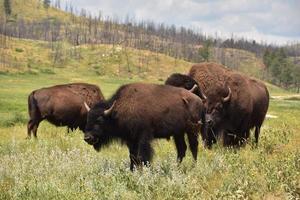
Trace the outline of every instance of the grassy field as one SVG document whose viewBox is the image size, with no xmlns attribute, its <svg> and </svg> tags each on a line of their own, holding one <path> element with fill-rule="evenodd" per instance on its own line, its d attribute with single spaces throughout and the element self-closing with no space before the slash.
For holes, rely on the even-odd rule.
<svg viewBox="0 0 300 200">
<path fill-rule="evenodd" d="M 55 84 L 77 81 L 82 81 L 98 84 L 107 98 L 122 84 L 135 81 L 142 81 L 138 76 L 130 79 L 95 75 L 79 69 L 71 71 L 63 69 L 55 69 L 55 74 L 39 72 L 6 73 L 0 74 L 0 199 L 295 199 L 300 198 L 300 140 L 300 101 L 276 99 L 271 100 L 269 113 L 279 118 L 266 120 L 263 127 L 258 148 L 253 148 L 251 140 L 246 147 L 239 150 L 225 149 L 217 145 L 211 150 L 207 150 L 200 146 L 199 151 L 198 162 L 194 163 L 189 152 L 181 165 L 177 166 L 175 146 L 172 141 L 160 140 L 154 141 L 155 156 L 151 167 L 132 173 L 129 169 L 129 155 L 126 147 L 116 143 L 98 153 L 83 141 L 83 136 L 81 132 L 77 131 L 68 134 L 66 128 L 57 128 L 43 121 L 38 131 L 39 140 L 25 140 L 26 134 L 27 110 L 27 95 L 34 89 Z M 283 95 L 290 95 L 279 88 L 268 86 L 272 96 Z M 160 83 L 158 79 L 151 80 Z"/>
<path fill-rule="evenodd" d="M 129 171 L 129 155 L 126 147 L 116 143 L 98 153 L 83 141 L 83 135 L 79 130 L 68 134 L 65 127 L 58 128 L 42 121 L 38 131 L 38 140 L 26 140 L 27 106 L 27 97 L 32 90 L 56 84 L 75 82 L 87 82 L 99 85 L 107 99 L 122 84 L 138 81 L 162 83 L 169 74 L 176 72 L 186 73 L 192 63 L 148 51 L 139 51 L 135 49 L 109 45 L 80 46 L 74 47 L 64 41 L 51 44 L 45 42 L 10 38 L 7 44 L 0 47 L 0 88 L 0 199 L 169 199 L 300 199 L 300 97 L 267 83 L 272 97 L 268 113 L 278 117 L 265 120 L 262 130 L 259 146 L 254 148 L 252 140 L 241 150 L 223 148 L 216 144 L 212 150 L 204 149 L 200 144 L 197 164 L 193 162 L 189 151 L 182 164 L 178 166 L 176 162 L 176 153 L 173 141 L 157 140 L 153 142 L 155 154 L 152 166 L 133 173 Z M 71 23 L 72 19 L 71 15 L 53 8 L 43 9 L 37 0 L 12 0 L 13 13 L 8 20 L 9 24 L 21 18 L 29 21 L 39 19 L 58 19 Z M 226 48 L 225 58 L 237 57 L 239 61 L 238 70 L 257 77 L 261 77 L 262 61 L 252 53 Z M 3 14 L 3 0 L 0 0 L 0 18 Z M 59 61 L 54 63 L 54 56 L 59 53 Z"/>
</svg>

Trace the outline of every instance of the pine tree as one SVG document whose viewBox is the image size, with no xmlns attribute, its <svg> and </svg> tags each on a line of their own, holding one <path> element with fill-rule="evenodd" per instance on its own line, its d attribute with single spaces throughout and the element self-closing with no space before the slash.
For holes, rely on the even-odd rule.
<svg viewBox="0 0 300 200">
<path fill-rule="evenodd" d="M 208 41 L 205 41 L 203 47 L 199 49 L 199 53 L 201 57 L 203 60 L 203 61 L 207 61 L 205 62 L 209 61 L 210 55 L 211 42 L 212 43 L 210 40 L 206 40 Z"/>
<path fill-rule="evenodd" d="M 8 17 L 11 13 L 11 4 L 10 0 L 4 0 L 4 5 L 5 13 Z"/>
<path fill-rule="evenodd" d="M 50 6 L 51 0 L 44 0 L 43 3 L 44 8 L 48 9 Z"/>
</svg>

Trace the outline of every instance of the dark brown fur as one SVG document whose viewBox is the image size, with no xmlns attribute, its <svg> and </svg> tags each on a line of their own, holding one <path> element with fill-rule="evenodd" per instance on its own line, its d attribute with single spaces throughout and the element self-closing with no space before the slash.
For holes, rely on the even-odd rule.
<svg viewBox="0 0 300 200">
<path fill-rule="evenodd" d="M 79 127 L 80 130 L 84 130 L 86 122 L 87 111 L 84 106 L 84 102 L 91 106 L 104 99 L 104 98 L 98 86 L 84 83 L 71 83 L 73 84 L 57 85 L 52 87 L 44 88 L 39 89 L 34 91 L 29 95 L 28 100 L 28 108 L 30 119 L 28 122 L 28 136 L 30 139 L 32 131 L 35 137 L 37 136 L 37 130 L 40 122 L 45 119 L 51 123 L 57 126 L 67 126 L 68 128 L 75 129 Z"/>
<path fill-rule="evenodd" d="M 250 129 L 255 127 L 255 137 L 257 143 L 261 125 L 262 125 L 268 108 L 269 100 L 269 96 L 267 88 L 263 83 L 259 81 L 227 68 L 222 65 L 214 63 L 200 63 L 191 67 L 189 74 L 179 80 L 178 78 L 170 76 L 172 80 L 168 80 L 172 85 L 185 87 L 187 81 L 189 84 L 193 79 L 197 82 L 201 90 L 207 97 L 206 105 L 207 109 L 207 124 L 214 122 L 208 129 L 206 134 L 207 138 L 204 138 L 205 144 L 209 147 L 216 142 L 217 137 L 223 136 L 223 142 L 225 146 L 235 146 L 241 144 L 248 139 L 250 133 Z M 223 103 L 221 100 L 229 94 L 228 86 L 231 90 L 231 97 L 229 102 Z M 189 76 L 191 80 L 187 80 Z"/>
<path fill-rule="evenodd" d="M 269 93 L 266 86 L 261 81 L 251 78 L 248 81 L 250 82 L 249 85 L 251 88 L 250 90 L 253 101 L 253 110 L 250 123 L 249 125 L 249 129 L 246 134 L 246 138 L 248 138 L 250 133 L 250 129 L 255 128 L 255 142 L 258 143 L 259 133 L 260 135 L 260 129 L 262 125 L 266 115 L 269 105 Z"/>
<path fill-rule="evenodd" d="M 229 102 L 222 105 L 225 110 L 225 116 L 222 117 L 221 122 L 214 126 L 212 130 L 216 135 L 224 134 L 224 145 L 239 145 L 248 139 L 251 128 L 256 127 L 255 134 L 256 142 L 258 142 L 258 138 L 259 132 L 267 111 L 269 102 L 269 95 L 267 89 L 263 83 L 257 80 L 255 80 L 244 75 L 229 69 L 222 65 L 214 63 L 203 63 L 192 66 L 189 75 L 199 83 L 200 87 L 208 97 L 208 114 L 218 105 L 216 104 L 221 104 L 221 98 L 227 95 L 229 86 L 233 94 Z M 212 135 L 212 133 L 208 131 L 208 135 Z"/>
<path fill-rule="evenodd" d="M 131 171 L 135 165 L 139 165 L 142 163 L 147 163 L 151 161 L 152 155 L 151 141 L 155 138 L 165 138 L 174 137 L 179 162 L 183 159 L 187 147 L 184 140 L 184 134 L 187 133 L 190 146 L 194 159 L 197 159 L 198 133 L 201 127 L 198 121 L 204 121 L 204 117 L 205 113 L 203 109 L 203 105 L 201 99 L 187 90 L 170 86 L 150 84 L 135 83 L 127 85 L 121 87 L 109 101 L 97 105 L 89 111 L 85 135 L 85 141 L 94 146 L 97 151 L 104 145 L 108 143 L 113 139 L 119 139 L 128 145 L 131 163 Z M 104 116 L 104 111 L 112 106 L 113 102 L 117 102 L 113 105 L 113 110 L 110 116 Z"/>
</svg>

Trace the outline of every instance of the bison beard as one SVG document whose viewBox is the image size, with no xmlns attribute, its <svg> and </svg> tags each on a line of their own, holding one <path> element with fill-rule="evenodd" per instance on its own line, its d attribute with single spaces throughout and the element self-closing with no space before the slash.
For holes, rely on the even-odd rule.
<svg viewBox="0 0 300 200">
<path fill-rule="evenodd" d="M 153 157 L 153 150 L 151 146 L 152 140 L 156 138 L 169 138 L 173 135 L 177 151 L 177 158 L 180 163 L 185 155 L 187 147 L 184 138 L 184 134 L 187 133 L 191 151 L 195 160 L 197 159 L 198 133 L 201 127 L 199 121 L 204 120 L 203 117 L 205 114 L 202 102 L 200 98 L 186 90 L 170 86 L 150 84 L 142 84 L 136 83 L 122 86 L 110 100 L 106 102 L 97 104 L 89 111 L 84 139 L 88 144 L 92 145 L 98 151 L 104 146 L 116 139 L 127 145 L 129 151 L 130 165 L 130 169 L 133 170 L 135 166 L 139 166 L 143 163 L 148 165 Z"/>
</svg>

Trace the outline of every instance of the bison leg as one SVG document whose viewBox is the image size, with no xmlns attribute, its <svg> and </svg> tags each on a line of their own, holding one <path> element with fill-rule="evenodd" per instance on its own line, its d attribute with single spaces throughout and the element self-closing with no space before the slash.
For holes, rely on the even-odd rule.
<svg viewBox="0 0 300 200">
<path fill-rule="evenodd" d="M 226 147 L 233 147 L 235 142 L 236 142 L 236 135 L 232 134 L 234 133 L 229 133 L 228 131 L 224 130 L 223 137 L 223 146 Z"/>
<path fill-rule="evenodd" d="M 30 139 L 31 138 L 31 134 L 33 123 L 32 125 L 32 120 L 29 120 L 27 126 L 27 138 Z"/>
<path fill-rule="evenodd" d="M 133 171 L 136 165 L 137 166 L 139 165 L 138 152 L 138 145 L 134 144 L 128 144 L 130 161 L 130 170 Z"/>
<path fill-rule="evenodd" d="M 182 135 L 175 135 L 174 138 L 175 143 L 177 151 L 177 160 L 180 164 L 181 163 L 183 158 L 185 157 L 187 146 L 184 139 L 184 134 L 180 134 Z"/>
<path fill-rule="evenodd" d="M 207 136 L 204 142 L 205 143 L 205 147 L 208 147 L 206 148 L 211 149 L 212 145 L 216 143 L 217 140 L 216 139 L 217 135 L 215 134 L 217 134 L 215 130 L 211 128 L 207 130 Z"/>
<path fill-rule="evenodd" d="M 153 150 L 149 141 L 143 141 L 143 142 L 139 144 L 139 151 L 138 155 L 141 159 L 142 164 L 145 164 L 143 165 L 149 166 L 152 159 L 153 154 Z"/>
<path fill-rule="evenodd" d="M 27 127 L 27 131 L 28 137 L 26 138 L 31 138 L 31 133 L 33 132 L 35 139 L 37 136 L 37 130 L 40 122 L 39 121 L 35 121 L 31 119 L 28 121 Z"/>
<path fill-rule="evenodd" d="M 256 126 L 255 131 L 255 141 L 257 145 L 258 143 L 258 142 L 260 131 L 260 126 Z"/>
<path fill-rule="evenodd" d="M 198 148 L 198 134 L 193 132 L 189 133 L 187 133 L 188 137 L 189 145 L 191 151 L 194 159 L 195 161 L 197 160 Z"/>
<path fill-rule="evenodd" d="M 40 122 L 36 122 L 33 126 L 33 129 L 32 129 L 34 137 L 37 138 L 37 130 Z"/>
</svg>

